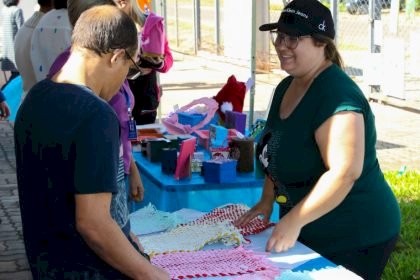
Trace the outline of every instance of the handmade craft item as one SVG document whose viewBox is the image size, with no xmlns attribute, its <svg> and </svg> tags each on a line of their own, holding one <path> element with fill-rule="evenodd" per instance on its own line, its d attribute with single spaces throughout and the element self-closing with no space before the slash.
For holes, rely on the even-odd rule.
<svg viewBox="0 0 420 280">
<path fill-rule="evenodd" d="M 174 174 L 176 170 L 177 162 L 177 153 L 178 153 L 176 148 L 163 148 L 161 152 L 161 156 L 162 160 L 161 167 L 162 172 L 166 174 Z"/>
<path fill-rule="evenodd" d="M 189 125 L 192 127 L 198 124 L 204 119 L 206 115 L 205 114 L 193 113 L 183 112 L 179 112 L 177 113 L 178 117 L 178 122 L 181 124 L 185 125 Z"/>
<path fill-rule="evenodd" d="M 205 182 L 214 183 L 221 183 L 234 182 L 236 179 L 236 169 L 237 161 L 229 159 L 211 159 L 213 160 L 204 161 L 203 164 L 204 178 Z"/>
<path fill-rule="evenodd" d="M 243 108 L 245 95 L 247 90 L 247 85 L 243 82 L 237 81 L 235 76 L 231 75 L 228 79 L 226 83 L 217 94 L 217 95 L 213 97 L 219 105 L 218 113 L 220 117 L 223 122 L 225 121 L 225 112 L 229 111 L 242 112 Z"/>
<path fill-rule="evenodd" d="M 146 155 L 148 160 L 152 162 L 160 162 L 162 159 L 162 149 L 170 146 L 170 141 L 166 139 L 162 138 L 157 138 L 155 139 L 150 139 L 146 141 Z"/>
<path fill-rule="evenodd" d="M 186 178 L 191 176 L 191 167 L 190 169 L 191 159 L 195 149 L 196 138 L 195 137 L 183 141 L 181 144 L 179 155 L 177 160 L 177 164 L 174 177 L 178 180 L 181 179 Z"/>
<path fill-rule="evenodd" d="M 268 259 L 264 253 L 258 253 L 239 247 L 235 249 L 206 250 L 195 252 L 179 252 L 175 253 L 158 255 L 153 257 L 151 261 L 153 265 L 162 268 L 168 272 L 172 279 L 186 279 L 200 277 L 210 277 L 223 276 L 246 275 L 256 273 L 253 275 L 265 276 L 269 279 L 273 279 L 280 274 L 280 270 L 272 263 Z"/>
<path fill-rule="evenodd" d="M 246 241 L 241 234 L 238 229 L 233 226 L 229 221 L 217 222 L 219 223 L 190 225 L 184 226 L 179 226 L 169 231 L 149 236 L 139 236 L 140 241 L 143 246 L 146 253 L 152 256 L 158 254 L 183 251 L 196 251 L 202 249 L 205 245 L 218 242 L 221 242 L 227 246 L 234 245 L 239 245 L 246 242 Z"/>
<path fill-rule="evenodd" d="M 182 221 L 174 214 L 167 212 L 157 210 L 155 206 L 150 203 L 148 205 L 130 214 L 129 217 L 131 225 L 131 231 L 136 235 L 141 235 L 148 234 L 171 229 L 176 227 Z"/>
<path fill-rule="evenodd" d="M 254 169 L 254 138 L 243 138 L 235 137 L 231 139 L 230 148 L 230 155 L 229 153 L 230 158 L 238 160 L 237 169 L 238 172 L 252 172 Z"/>
<path fill-rule="evenodd" d="M 229 204 L 215 209 L 196 220 L 186 224 L 187 225 L 213 224 L 223 221 L 229 221 L 233 226 L 233 223 L 250 209 L 247 205 L 241 204 Z M 268 228 L 274 225 L 274 223 L 265 224 L 262 218 L 256 217 L 247 224 L 243 226 L 239 227 L 241 234 L 245 236 L 259 233 Z"/>
<path fill-rule="evenodd" d="M 229 130 L 224 127 L 215 125 L 210 125 L 209 131 L 210 147 L 213 148 L 220 148 L 227 147 L 228 145 L 228 131 Z"/>
<path fill-rule="evenodd" d="M 229 111 L 225 112 L 225 124 L 226 128 L 231 128 L 235 129 L 243 134 L 245 134 L 246 120 L 247 115 L 243 113 L 232 111 Z"/>
</svg>

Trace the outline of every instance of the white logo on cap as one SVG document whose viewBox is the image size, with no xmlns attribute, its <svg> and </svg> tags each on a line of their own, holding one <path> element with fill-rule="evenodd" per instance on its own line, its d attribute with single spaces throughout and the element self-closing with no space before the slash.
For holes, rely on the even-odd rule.
<svg viewBox="0 0 420 280">
<path fill-rule="evenodd" d="M 298 15 L 307 19 L 308 19 L 308 15 L 305 13 L 299 10 L 295 10 L 290 8 L 286 8 L 286 9 L 282 11 L 285 13 L 292 13 Z"/>
<path fill-rule="evenodd" d="M 325 32 L 326 24 L 325 23 L 325 19 L 323 22 L 318 25 L 319 30 L 321 30 Z"/>
</svg>

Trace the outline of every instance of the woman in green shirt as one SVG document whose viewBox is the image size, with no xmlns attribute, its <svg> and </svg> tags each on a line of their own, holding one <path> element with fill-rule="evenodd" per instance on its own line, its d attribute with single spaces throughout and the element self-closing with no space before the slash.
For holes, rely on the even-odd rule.
<svg viewBox="0 0 420 280">
<path fill-rule="evenodd" d="M 367 101 L 360 89 L 343 71 L 341 58 L 334 44 L 334 25 L 330 11 L 317 0 L 294 0 L 285 7 L 277 23 L 265 24 L 260 27 L 260 31 L 270 31 L 282 68 L 290 75 L 277 86 L 265 128 L 256 153 L 264 168 L 266 175 L 262 197 L 252 209 L 237 221 L 238 225 L 244 224 L 260 214 L 264 215 L 267 221 L 271 214 L 274 200 L 280 204 L 281 217 L 266 245 L 266 250 L 280 252 L 293 247 L 297 239 L 337 264 L 342 265 L 366 279 L 379 279 L 397 239 L 399 233 L 401 220 L 399 207 L 395 197 L 384 178 L 376 156 L 376 132 L 373 114 Z"/>
</svg>

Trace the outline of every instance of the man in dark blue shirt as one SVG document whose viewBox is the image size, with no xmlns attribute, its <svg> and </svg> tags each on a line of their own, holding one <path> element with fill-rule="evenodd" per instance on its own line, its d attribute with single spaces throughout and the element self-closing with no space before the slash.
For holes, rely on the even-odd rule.
<svg viewBox="0 0 420 280">
<path fill-rule="evenodd" d="M 19 109 L 15 124 L 15 142 L 19 196 L 26 252 L 34 279 L 169 279 L 168 273 L 153 266 L 135 249 L 116 222 L 112 218 L 110 205 L 112 194 L 117 192 L 117 174 L 120 148 L 118 119 L 107 102 L 115 95 L 126 77 L 131 61 L 130 56 L 136 56 L 137 44 L 137 31 L 133 22 L 126 14 L 111 6 L 97 6 L 83 13 L 77 22 L 73 32 L 71 54 L 67 62 L 57 74 L 36 84 L 30 91 Z"/>
</svg>

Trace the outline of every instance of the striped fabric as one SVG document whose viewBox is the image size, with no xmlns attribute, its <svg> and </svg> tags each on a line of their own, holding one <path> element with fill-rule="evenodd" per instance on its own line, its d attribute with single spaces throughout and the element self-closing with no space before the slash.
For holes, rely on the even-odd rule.
<svg viewBox="0 0 420 280">
<path fill-rule="evenodd" d="M 23 25 L 23 14 L 22 9 L 16 6 L 12 6 L 8 7 L 4 6 L 1 11 L 1 15 L 3 30 L 3 45 L 1 57 L 1 71 L 17 71 L 15 60 L 14 44 L 14 40 L 19 28 Z"/>
</svg>

